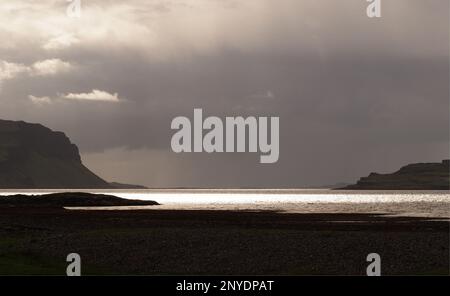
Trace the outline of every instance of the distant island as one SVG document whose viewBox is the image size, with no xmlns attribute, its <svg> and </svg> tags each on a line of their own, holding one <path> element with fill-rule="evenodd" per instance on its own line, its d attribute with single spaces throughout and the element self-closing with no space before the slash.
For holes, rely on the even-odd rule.
<svg viewBox="0 0 450 296">
<path fill-rule="evenodd" d="M 16 121 L 0 120 L 0 188 L 5 189 L 141 189 L 146 187 L 141 186 L 107 182 L 92 172 L 82 163 L 78 148 L 64 133 L 53 131 L 43 125 L 27 123 L 22 121 Z"/>
<path fill-rule="evenodd" d="M 372 173 L 366 177 L 362 177 L 356 184 L 347 186 L 339 189 L 346 189 L 355 190 L 359 189 L 364 190 L 450 190 L 450 160 L 444 160 L 440 163 L 419 163 L 406 165 L 396 172 L 389 174 Z"/>
<path fill-rule="evenodd" d="M 112 188 L 113 189 L 150 189 L 147 187 L 139 185 L 127 184 L 115 182 L 110 182 L 109 184 Z"/>
</svg>

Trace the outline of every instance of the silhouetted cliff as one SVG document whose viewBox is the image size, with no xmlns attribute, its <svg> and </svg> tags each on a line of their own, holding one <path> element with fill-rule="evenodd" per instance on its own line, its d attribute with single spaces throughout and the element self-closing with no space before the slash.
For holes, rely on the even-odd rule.
<svg viewBox="0 0 450 296">
<path fill-rule="evenodd" d="M 33 189 L 40 188 L 79 188 L 90 189 L 99 188 L 103 189 L 112 187 L 109 183 L 94 174 L 82 164 L 77 146 L 71 143 L 68 137 L 63 132 L 55 132 L 39 124 L 33 124 L 22 122 L 0 120 L 0 188 L 5 188 L 22 189 L 29 188 Z"/>
<path fill-rule="evenodd" d="M 356 184 L 345 187 L 342 189 L 357 189 L 390 190 L 449 190 L 450 185 L 449 160 L 445 160 L 440 163 L 423 163 L 411 164 L 403 167 L 397 172 L 390 174 L 384 174 L 372 173 L 367 177 L 361 178 Z"/>
</svg>

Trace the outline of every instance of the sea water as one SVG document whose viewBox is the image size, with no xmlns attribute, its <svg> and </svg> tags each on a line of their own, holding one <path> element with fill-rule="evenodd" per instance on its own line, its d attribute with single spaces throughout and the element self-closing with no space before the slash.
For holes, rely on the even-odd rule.
<svg viewBox="0 0 450 296">
<path fill-rule="evenodd" d="M 272 211 L 291 213 L 377 213 L 391 215 L 431 217 L 450 219 L 450 191 L 356 191 L 313 189 L 235 190 L 226 189 L 184 190 L 167 189 L 163 190 L 149 189 L 147 190 L 6 190 L 0 191 L 0 195 L 21 194 L 42 194 L 71 191 L 76 191 L 109 194 L 128 199 L 153 200 L 162 205 L 156 206 L 109 207 L 72 208 L 69 209 L 86 209 L 107 210 L 128 209 L 138 210 L 143 209 L 192 210 L 231 210 Z"/>
</svg>

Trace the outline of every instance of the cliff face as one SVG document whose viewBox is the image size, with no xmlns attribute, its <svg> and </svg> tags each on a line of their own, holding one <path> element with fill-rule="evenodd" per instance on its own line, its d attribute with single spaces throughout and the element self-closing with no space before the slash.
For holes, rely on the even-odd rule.
<svg viewBox="0 0 450 296">
<path fill-rule="evenodd" d="M 55 132 L 41 125 L 22 122 L 0 120 L 0 188 L 23 189 L 28 188 L 32 189 L 41 188 L 49 189 L 64 188 L 81 188 L 85 189 L 104 188 L 112 188 L 109 184 L 93 173 L 82 164 L 77 146 L 71 143 L 68 137 L 62 132 Z"/>
<path fill-rule="evenodd" d="M 450 190 L 450 164 L 449 160 L 445 160 L 441 163 L 423 163 L 411 164 L 403 167 L 397 172 L 390 174 L 384 174 L 372 173 L 367 177 L 361 178 L 355 185 L 351 185 L 344 188 L 345 189 L 392 190 Z"/>
</svg>

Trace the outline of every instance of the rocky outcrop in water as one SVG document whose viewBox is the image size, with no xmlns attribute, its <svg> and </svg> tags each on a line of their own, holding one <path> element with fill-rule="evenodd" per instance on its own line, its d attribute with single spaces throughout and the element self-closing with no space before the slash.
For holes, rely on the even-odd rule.
<svg viewBox="0 0 450 296">
<path fill-rule="evenodd" d="M 79 192 L 65 192 L 61 193 L 58 193 L 42 195 L 22 195 L 0 196 L 0 206 L 17 207 L 81 207 L 100 206 L 104 207 L 109 206 L 137 206 L 158 205 L 158 203 L 154 201 L 134 200 L 124 199 L 113 195 L 95 194 Z"/>
<path fill-rule="evenodd" d="M 367 177 L 361 178 L 356 184 L 345 187 L 343 189 L 383 190 L 450 190 L 450 173 L 449 160 L 445 160 L 440 163 L 421 163 L 411 164 L 403 167 L 397 172 L 390 174 L 384 174 L 372 173 Z"/>
</svg>

